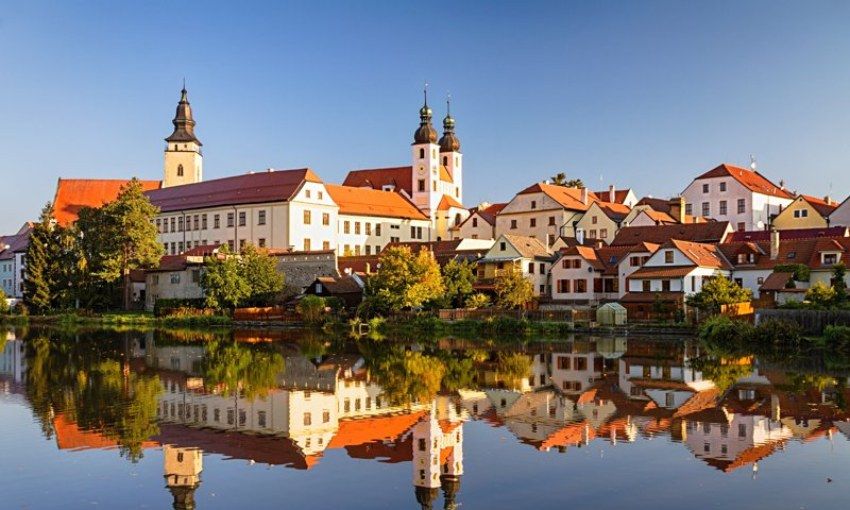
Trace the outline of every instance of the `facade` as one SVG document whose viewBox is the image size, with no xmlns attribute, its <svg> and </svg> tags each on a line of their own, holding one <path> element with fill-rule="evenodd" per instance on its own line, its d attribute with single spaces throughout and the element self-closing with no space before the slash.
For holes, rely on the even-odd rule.
<svg viewBox="0 0 850 510">
<path fill-rule="evenodd" d="M 280 250 L 271 249 L 268 253 L 277 259 L 276 270 L 285 276 L 285 293 L 290 294 L 298 294 L 304 291 L 317 277 L 330 276 L 335 276 L 339 274 L 338 265 L 338 258 L 335 250 L 318 250 L 307 252 L 302 251 Z"/>
<path fill-rule="evenodd" d="M 0 237 L 0 287 L 12 305 L 23 298 L 23 288 L 26 271 L 26 254 L 29 244 L 29 238 L 32 228 L 32 223 L 25 223 L 18 232 L 12 235 Z"/>
<path fill-rule="evenodd" d="M 614 238 L 619 229 L 625 225 L 624 220 L 630 214 L 631 210 L 627 205 L 609 202 L 596 201 L 592 203 L 588 209 L 576 225 L 576 229 L 580 229 L 585 237 L 591 239 L 597 239 L 606 243 L 610 243 Z"/>
<path fill-rule="evenodd" d="M 618 298 L 620 290 L 617 274 L 617 264 L 623 253 L 627 252 L 629 248 L 618 248 L 587 246 L 573 246 L 560 251 L 557 259 L 553 262 L 551 270 L 551 296 L 554 301 L 588 304 L 593 304 Z"/>
<path fill-rule="evenodd" d="M 484 291 L 492 291 L 495 279 L 503 270 L 512 265 L 521 271 L 524 277 L 532 283 L 534 297 L 549 296 L 549 271 L 551 267 L 553 257 L 545 246 L 537 238 L 507 234 L 503 234 L 496 241 L 490 250 L 478 261 L 476 289 Z"/>
<path fill-rule="evenodd" d="M 720 221 L 729 221 L 735 231 L 766 229 L 771 222 L 773 216 L 778 214 L 793 201 L 794 197 L 780 185 L 776 185 L 763 176 L 754 169 L 746 169 L 727 164 L 723 164 L 697 177 L 681 194 L 686 200 L 686 214 L 702 216 Z"/>
<path fill-rule="evenodd" d="M 598 200 L 596 196 L 586 188 L 571 188 L 543 183 L 537 183 L 519 192 L 496 216 L 496 224 L 495 233 L 497 237 L 506 234 L 536 238 L 546 246 L 551 248 L 560 236 L 575 236 L 575 226 L 594 201 Z"/>
<path fill-rule="evenodd" d="M 452 239 L 485 239 L 495 240 L 496 215 L 508 204 L 504 203 L 490 204 L 484 203 L 470 210 L 470 215 L 459 225 L 452 231 Z"/>
<path fill-rule="evenodd" d="M 825 228 L 829 226 L 828 218 L 838 205 L 832 201 L 829 197 L 822 199 L 805 195 L 799 195 L 773 219 L 771 226 L 779 230 L 813 228 Z"/>
<path fill-rule="evenodd" d="M 834 226 L 839 226 L 850 227 L 850 197 L 848 197 L 833 210 L 828 217 L 829 225 Z"/>
<path fill-rule="evenodd" d="M 203 299 L 205 295 L 201 283 L 201 277 L 204 265 L 204 257 L 214 255 L 218 250 L 216 246 L 200 246 L 184 254 L 176 255 L 167 255 L 161 258 L 159 266 L 145 272 L 145 281 L 144 304 L 147 311 L 153 310 L 157 300 L 162 299 Z"/>
</svg>

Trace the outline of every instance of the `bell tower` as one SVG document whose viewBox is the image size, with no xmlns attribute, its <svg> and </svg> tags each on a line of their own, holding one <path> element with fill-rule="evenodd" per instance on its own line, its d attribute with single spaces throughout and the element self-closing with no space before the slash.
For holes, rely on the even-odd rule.
<svg viewBox="0 0 850 510">
<path fill-rule="evenodd" d="M 461 203 L 463 202 L 462 156 L 460 147 L 460 142 L 455 132 L 455 119 L 451 116 L 450 109 L 450 104 L 451 98 L 449 97 L 446 102 L 447 108 L 447 113 L 443 121 L 443 125 L 444 135 L 439 139 L 440 153 L 440 163 L 448 172 L 451 178 L 453 186 L 447 192 L 447 194 Z"/>
<path fill-rule="evenodd" d="M 203 158 L 201 148 L 202 144 L 195 135 L 194 130 L 195 122 L 193 118 L 191 107 L 187 97 L 187 91 L 184 84 L 173 121 L 174 129 L 173 133 L 165 139 L 166 143 L 164 158 L 164 170 L 162 187 L 168 187 L 201 182 L 203 178 Z"/>
<path fill-rule="evenodd" d="M 420 116 L 420 124 L 414 134 L 414 140 L 412 144 L 412 181 L 413 185 L 412 196 L 414 204 L 434 221 L 434 213 L 437 205 L 442 195 L 440 191 L 439 153 L 440 147 L 437 143 L 437 133 L 432 124 L 432 111 L 427 102 L 427 83 L 424 92 L 424 103 L 419 112 Z"/>
</svg>

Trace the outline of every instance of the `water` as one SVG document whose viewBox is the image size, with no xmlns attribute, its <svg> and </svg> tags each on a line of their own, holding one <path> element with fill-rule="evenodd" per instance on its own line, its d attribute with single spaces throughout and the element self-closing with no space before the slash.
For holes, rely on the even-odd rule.
<svg viewBox="0 0 850 510">
<path fill-rule="evenodd" d="M 0 401 L 0 508 L 174 508 L 178 509 L 259 508 L 563 508 L 846 508 L 850 491 L 850 419 L 847 409 L 846 375 L 834 360 L 753 357 L 710 350 L 695 340 L 581 338 L 513 344 L 442 339 L 414 343 L 326 338 L 309 332 L 204 334 L 156 332 L 58 331 L 30 329 L 0 334 Z"/>
</svg>

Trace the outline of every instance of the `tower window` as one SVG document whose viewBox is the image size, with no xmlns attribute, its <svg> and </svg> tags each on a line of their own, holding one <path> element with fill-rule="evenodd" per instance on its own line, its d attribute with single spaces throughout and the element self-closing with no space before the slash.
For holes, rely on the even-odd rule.
<svg viewBox="0 0 850 510">
<path fill-rule="evenodd" d="M 424 159 L 425 155 L 425 151 L 424 148 L 420 148 L 419 153 L 419 157 L 420 159 Z"/>
<path fill-rule="evenodd" d="M 177 176 L 180 177 L 184 176 L 184 169 L 182 164 L 179 164 L 177 170 Z"/>
<path fill-rule="evenodd" d="M 444 166 L 448 165 L 448 158 L 445 156 L 443 156 L 442 161 L 443 159 L 443 164 Z"/>
<path fill-rule="evenodd" d="M 420 192 L 424 192 L 426 191 L 425 186 L 425 180 L 423 179 L 419 179 L 418 182 L 418 191 Z"/>
</svg>

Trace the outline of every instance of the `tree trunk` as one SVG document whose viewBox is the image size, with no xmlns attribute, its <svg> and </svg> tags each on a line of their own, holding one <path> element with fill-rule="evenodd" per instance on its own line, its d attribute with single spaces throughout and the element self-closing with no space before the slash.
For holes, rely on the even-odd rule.
<svg viewBox="0 0 850 510">
<path fill-rule="evenodd" d="M 123 283 L 123 302 L 125 311 L 129 311 L 131 307 L 131 288 L 130 274 L 129 270 L 124 270 Z"/>
</svg>

